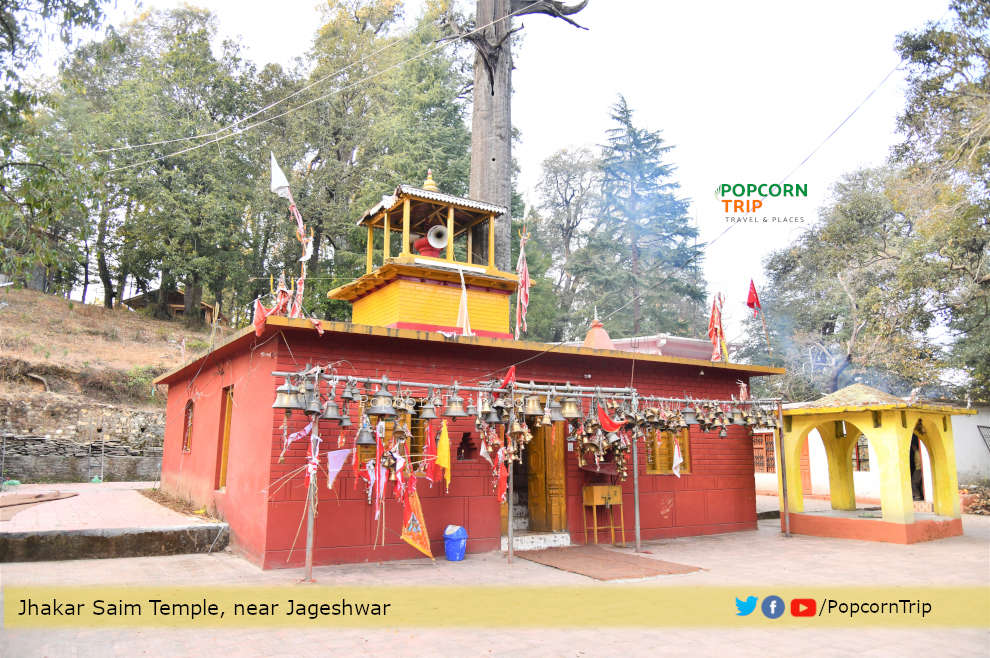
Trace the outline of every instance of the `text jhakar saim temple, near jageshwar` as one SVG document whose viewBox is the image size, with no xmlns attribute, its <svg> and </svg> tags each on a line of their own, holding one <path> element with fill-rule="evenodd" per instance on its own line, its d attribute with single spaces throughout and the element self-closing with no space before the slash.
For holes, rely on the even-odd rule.
<svg viewBox="0 0 990 658">
<path fill-rule="evenodd" d="M 512 339 L 509 302 L 519 277 L 495 268 L 493 226 L 503 207 L 441 193 L 429 178 L 422 188 L 403 185 L 360 218 L 368 239 L 366 274 L 328 294 L 353 304 L 352 324 L 272 314 L 207 354 L 159 378 L 169 388 L 161 483 L 163 490 L 206 508 L 229 523 L 232 548 L 265 568 L 300 566 L 305 560 L 307 500 L 316 500 L 312 542 L 313 564 L 413 558 L 422 554 L 409 543 L 409 486 L 414 478 L 419 504 L 412 523 L 429 536 L 428 552 L 442 553 L 445 527 L 458 524 L 468 532 L 467 553 L 498 550 L 512 523 L 517 547 L 631 540 L 638 524 L 642 540 L 756 529 L 752 426 L 778 424 L 777 404 L 733 404 L 751 376 L 781 374 L 782 369 L 710 361 L 711 345 L 690 339 L 646 340 L 644 352 L 628 341 L 618 350 L 597 321 L 583 345 L 554 345 Z M 445 423 L 449 445 L 449 485 L 432 464 Z M 327 474 L 335 470 L 326 454 L 352 448 L 330 489 Z M 483 250 L 471 243 L 488 233 Z M 310 440 L 314 417 L 319 440 Z"/>
</svg>

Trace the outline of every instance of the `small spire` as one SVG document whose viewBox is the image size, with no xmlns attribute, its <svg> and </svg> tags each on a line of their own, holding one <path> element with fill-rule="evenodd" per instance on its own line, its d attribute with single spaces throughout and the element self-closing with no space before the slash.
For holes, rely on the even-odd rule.
<svg viewBox="0 0 990 658">
<path fill-rule="evenodd" d="M 427 191 L 434 192 L 439 192 L 439 188 L 433 178 L 432 169 L 428 169 L 427 177 L 422 186 L 422 189 Z"/>
<path fill-rule="evenodd" d="M 588 347 L 596 349 L 615 349 L 614 345 L 603 325 L 598 318 L 597 309 L 595 309 L 594 318 L 583 342 L 583 347 Z"/>
</svg>

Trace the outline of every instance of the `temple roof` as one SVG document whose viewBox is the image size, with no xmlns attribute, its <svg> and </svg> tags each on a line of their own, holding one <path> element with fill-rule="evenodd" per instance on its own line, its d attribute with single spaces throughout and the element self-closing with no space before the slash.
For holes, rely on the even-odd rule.
<svg viewBox="0 0 990 658">
<path fill-rule="evenodd" d="M 783 405 L 784 415 L 826 414 L 847 411 L 886 410 L 884 409 L 909 409 L 956 414 L 969 414 L 973 411 L 948 405 L 919 402 L 912 402 L 863 384 L 856 383 L 824 396 L 817 400 Z"/>
<path fill-rule="evenodd" d="M 455 222 L 459 227 L 486 218 L 491 214 L 498 215 L 507 213 L 508 209 L 502 206 L 403 184 L 398 186 L 392 195 L 383 197 L 379 203 L 365 212 L 356 224 L 360 225 L 375 224 L 380 213 L 398 210 L 404 198 L 422 202 L 413 204 L 411 215 L 411 224 L 414 231 L 435 213 L 437 207 L 453 206 L 455 210 Z"/>
</svg>

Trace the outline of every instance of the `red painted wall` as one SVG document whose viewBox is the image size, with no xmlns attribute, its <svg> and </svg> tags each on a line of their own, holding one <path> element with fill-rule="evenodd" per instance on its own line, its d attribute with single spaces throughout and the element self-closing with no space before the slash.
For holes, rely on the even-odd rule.
<svg viewBox="0 0 990 658">
<path fill-rule="evenodd" d="M 297 371 L 307 364 L 339 361 L 339 375 L 387 376 L 392 380 L 469 384 L 503 375 L 508 364 L 532 357 L 534 353 L 475 345 L 449 344 L 359 334 L 282 330 L 285 340 L 271 341 L 272 328 L 228 360 L 221 375 L 214 364 L 203 368 L 192 387 L 198 394 L 196 424 L 206 423 L 204 438 L 213 447 L 181 456 L 181 425 L 188 381 L 173 381 L 170 387 L 162 486 L 200 501 L 211 500 L 231 523 L 234 546 L 268 569 L 303 564 L 306 530 L 299 530 L 304 515 L 305 479 L 299 474 L 279 489 L 277 479 L 304 464 L 307 442 L 293 443 L 280 465 L 282 415 L 270 409 L 279 380 L 269 375 L 272 370 Z M 643 539 L 756 529 L 752 444 L 745 428 L 731 427 L 727 439 L 699 432 L 691 430 L 691 475 L 647 475 L 645 448 L 640 448 L 641 525 Z M 643 394 L 727 399 L 738 391 L 739 372 L 686 366 L 637 361 L 633 373 L 631 361 L 548 352 L 516 367 L 519 380 L 609 386 L 633 385 Z M 391 496 L 386 504 L 384 545 L 371 548 L 376 527 L 363 485 L 356 487 L 349 463 L 330 492 L 321 473 L 314 559 L 316 564 L 411 558 L 421 554 L 400 540 L 401 504 Z M 418 487 L 434 555 L 443 555 L 443 529 L 449 524 L 463 525 L 469 532 L 468 552 L 492 551 L 499 545 L 500 509 L 494 495 L 490 466 L 480 458 L 456 462 L 456 448 L 463 432 L 470 432 L 477 448 L 473 419 L 456 422 L 448 421 L 452 443 L 453 479 L 448 493 L 420 478 Z M 227 494 L 212 491 L 222 386 L 235 381 L 235 399 L 245 401 L 234 408 Z M 573 543 L 584 542 L 580 488 L 600 477 L 577 469 L 576 453 L 566 452 L 567 520 Z M 628 541 L 633 537 L 632 477 L 624 483 L 624 513 Z M 322 422 L 323 451 L 336 448 L 339 431 L 335 423 Z M 344 437 L 349 448 L 359 421 L 356 407 L 351 408 L 353 426 Z M 289 433 L 302 428 L 306 420 L 298 413 L 290 419 Z M 248 347 L 254 343 L 265 345 L 252 353 Z"/>
<path fill-rule="evenodd" d="M 266 345 L 259 340 L 260 347 L 219 361 L 208 360 L 194 377 L 169 385 L 166 428 L 162 464 L 162 488 L 168 492 L 191 501 L 194 505 L 206 507 L 231 525 L 231 546 L 256 562 L 261 562 L 264 553 L 267 521 L 266 507 L 270 460 L 266 456 L 270 436 L 262 429 L 271 426 L 273 414 L 271 407 L 274 396 L 270 373 L 275 363 L 271 340 Z M 219 453 L 218 446 L 222 435 L 223 389 L 233 385 L 233 410 L 231 420 L 226 489 L 215 490 Z M 182 427 L 185 404 L 190 399 L 194 401 L 193 433 L 189 452 L 182 451 Z"/>
</svg>

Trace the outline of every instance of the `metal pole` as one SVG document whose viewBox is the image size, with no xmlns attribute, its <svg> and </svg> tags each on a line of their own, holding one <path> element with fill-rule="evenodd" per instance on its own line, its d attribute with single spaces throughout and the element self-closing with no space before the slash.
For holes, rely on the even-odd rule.
<svg viewBox="0 0 990 658">
<path fill-rule="evenodd" d="M 638 462 L 638 440 L 635 432 L 631 435 L 632 445 L 633 478 L 634 496 L 634 526 L 635 548 L 635 552 L 641 552 L 641 534 L 640 511 L 639 473 Z M 634 393 L 632 403 L 633 412 L 638 409 L 638 402 L 637 397 Z"/>
<path fill-rule="evenodd" d="M 4 468 L 5 466 L 6 435 L 6 434 L 4 434 L 2 438 L 2 449 L 0 449 L 0 491 L 4 490 L 4 483 L 6 480 Z"/>
<path fill-rule="evenodd" d="M 507 555 L 508 563 L 511 564 L 514 553 L 513 543 L 514 539 L 513 522 L 514 518 L 514 485 L 513 468 L 515 454 L 510 457 L 508 468 L 508 515 L 507 530 L 508 538 L 507 545 L 508 551 Z"/>
<path fill-rule="evenodd" d="M 784 533 L 786 537 L 790 537 L 789 509 L 787 486 L 785 449 L 783 443 L 783 426 L 782 405 L 778 400 L 778 431 L 776 434 L 779 458 L 782 499 L 782 511 L 784 522 Z"/>
<path fill-rule="evenodd" d="M 634 499 L 634 512 L 635 552 L 641 552 L 640 508 L 638 456 L 638 442 L 634 434 L 632 438 L 632 451 Z"/>
<path fill-rule="evenodd" d="M 313 582 L 312 572 L 313 560 L 314 527 L 315 523 L 315 509 L 314 500 L 316 491 L 314 491 L 316 479 L 315 474 L 311 480 L 307 495 L 308 501 L 307 522 L 306 567 L 305 581 L 309 582 Z"/>
</svg>

